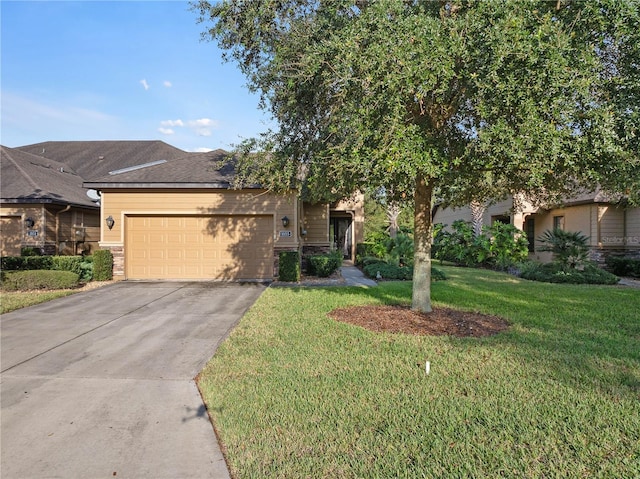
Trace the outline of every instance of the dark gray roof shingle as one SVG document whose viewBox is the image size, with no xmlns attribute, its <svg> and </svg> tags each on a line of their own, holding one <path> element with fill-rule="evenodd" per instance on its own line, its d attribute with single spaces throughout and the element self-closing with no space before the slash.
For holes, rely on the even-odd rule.
<svg viewBox="0 0 640 479">
<path fill-rule="evenodd" d="M 232 162 L 221 163 L 228 157 L 229 153 L 223 150 L 219 149 L 205 153 L 189 153 L 179 158 L 162 162 L 142 165 L 138 168 L 119 172 L 113 172 L 95 180 L 85 182 L 85 186 L 95 188 L 118 187 L 198 187 L 229 188 L 233 180 L 235 172 Z"/>
<path fill-rule="evenodd" d="M 183 157 L 188 153 L 159 140 L 141 141 L 51 141 L 18 147 L 19 150 L 63 163 L 74 170 L 87 181 L 107 175 L 111 171 L 159 160 L 169 160 Z"/>
<path fill-rule="evenodd" d="M 69 204 L 93 207 L 98 207 L 86 194 L 87 190 L 82 187 L 83 178 L 65 164 L 41 157 L 16 149 L 0 146 L 0 165 L 1 169 L 0 194 L 2 201 L 9 202 L 27 202 Z"/>
</svg>

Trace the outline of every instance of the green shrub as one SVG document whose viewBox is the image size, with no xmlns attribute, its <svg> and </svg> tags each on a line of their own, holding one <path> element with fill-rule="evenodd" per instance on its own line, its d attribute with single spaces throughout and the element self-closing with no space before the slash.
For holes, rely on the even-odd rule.
<svg viewBox="0 0 640 479">
<path fill-rule="evenodd" d="M 79 275 L 75 273 L 68 271 L 38 270 L 31 270 L 29 271 L 16 271 L 3 273 L 2 282 L 2 289 L 6 291 L 48 290 L 61 289 L 68 289 L 77 287 L 79 279 Z"/>
<path fill-rule="evenodd" d="M 42 256 L 42 252 L 39 248 L 31 247 L 24 247 L 20 249 L 22 250 L 21 251 L 20 255 L 24 257 L 35 256 Z"/>
<path fill-rule="evenodd" d="M 615 284 L 619 281 L 618 277 L 598 267 L 593 263 L 584 263 L 583 269 L 568 268 L 562 263 L 558 262 L 544 263 L 529 262 L 521 266 L 520 273 L 520 277 L 530 280 L 553 283 L 592 284 L 602 284 L 611 285 Z"/>
<path fill-rule="evenodd" d="M 608 257 L 606 260 L 607 267 L 611 270 L 612 273 L 618 276 L 627 276 L 640 278 L 640 259 L 619 257 Z"/>
<path fill-rule="evenodd" d="M 456 220 L 452 225 L 452 231 L 445 231 L 441 225 L 437 225 L 434 229 L 436 232 L 432 249 L 433 257 L 441 261 L 450 261 L 460 266 L 476 267 L 481 266 L 505 270 L 528 257 L 528 242 L 524 233 L 512 225 L 499 222 L 494 223 L 491 227 L 483 227 L 481 235 L 475 235 L 471 223 L 460 220 Z"/>
<path fill-rule="evenodd" d="M 88 256 L 83 259 L 80 265 L 81 272 L 80 275 L 80 282 L 90 282 L 93 278 L 93 257 Z"/>
<path fill-rule="evenodd" d="M 383 279 L 396 280 L 412 280 L 413 268 L 408 266 L 400 266 L 393 264 L 389 264 L 385 262 L 378 262 L 376 263 L 371 263 L 363 267 L 364 273 L 371 278 L 378 279 L 378 272 Z"/>
<path fill-rule="evenodd" d="M 300 257 L 298 251 L 283 251 L 279 253 L 279 280 L 287 282 L 300 282 Z"/>
<path fill-rule="evenodd" d="M 83 258 L 82 256 L 52 256 L 52 270 L 66 271 L 70 271 L 75 273 L 80 276 L 82 272 L 81 265 Z"/>
<path fill-rule="evenodd" d="M 387 241 L 389 240 L 389 236 L 386 232 L 380 231 L 377 231 L 369 233 L 365 239 L 366 249 L 366 256 L 372 256 L 377 257 L 383 259 L 387 252 Z"/>
<path fill-rule="evenodd" d="M 442 281 L 447 280 L 447 277 L 444 271 L 436 267 L 432 266 L 431 269 L 431 280 L 434 281 Z"/>
<path fill-rule="evenodd" d="M 537 240 L 544 244 L 539 250 L 544 251 L 552 252 L 555 260 L 566 268 L 574 269 L 587 262 L 588 256 L 588 237 L 579 232 L 571 232 L 556 228 L 556 229 L 545 231 Z"/>
<path fill-rule="evenodd" d="M 489 261 L 496 268 L 504 271 L 518 263 L 525 260 L 528 256 L 528 241 L 523 232 L 510 224 L 504 224 L 500 222 L 495 222 L 487 231 L 490 238 L 488 241 Z"/>
<path fill-rule="evenodd" d="M 387 245 L 387 251 L 385 258 L 389 263 L 401 266 L 413 266 L 414 247 L 414 243 L 413 239 L 410 235 L 402 233 L 398 233 L 395 238 L 388 238 L 386 243 Z"/>
<path fill-rule="evenodd" d="M 384 263 L 386 262 L 382 259 L 377 257 L 369 256 L 368 256 L 363 258 L 362 259 L 361 263 L 363 267 L 364 266 L 374 263 Z"/>
<path fill-rule="evenodd" d="M 309 274 L 321 277 L 328 277 L 338 270 L 342 264 L 343 258 L 341 252 L 335 251 L 330 253 L 321 255 L 313 255 L 308 258 L 308 270 Z"/>
<path fill-rule="evenodd" d="M 375 256 L 374 253 L 374 244 L 366 242 L 364 243 L 358 243 L 356 246 L 356 265 L 362 265 L 362 261 L 366 258 Z"/>
<path fill-rule="evenodd" d="M 395 280 L 412 280 L 413 276 L 413 266 L 399 266 L 381 261 L 376 262 L 370 262 L 363 267 L 363 271 L 369 278 L 377 279 L 379 272 L 382 279 Z M 431 277 L 432 281 L 445 280 L 447 279 L 445 273 L 441 270 L 432 266 L 431 271 Z"/>
<path fill-rule="evenodd" d="M 98 250 L 93 253 L 93 279 L 96 281 L 107 281 L 113 279 L 113 257 L 110 250 Z"/>
<path fill-rule="evenodd" d="M 11 257 L 2 257 L 0 260 L 0 268 L 4 271 L 13 271 L 36 270 L 43 270 L 52 269 L 53 261 L 51 256 L 13 256 Z"/>
</svg>

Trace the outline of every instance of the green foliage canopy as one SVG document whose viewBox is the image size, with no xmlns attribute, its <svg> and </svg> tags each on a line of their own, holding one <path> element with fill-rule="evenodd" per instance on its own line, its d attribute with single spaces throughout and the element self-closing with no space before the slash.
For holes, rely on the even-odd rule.
<svg viewBox="0 0 640 479">
<path fill-rule="evenodd" d="M 571 193 L 577 186 L 622 191 L 636 199 L 640 194 L 640 161 L 638 153 L 640 126 L 640 21 L 637 1 L 602 0 L 589 2 L 558 0 L 553 2 L 420 0 L 408 1 L 334 0 L 330 1 L 278 0 L 223 1 L 214 4 L 204 0 L 192 4 L 201 21 L 208 24 L 203 38 L 216 40 L 228 59 L 234 59 L 248 79 L 248 87 L 261 95 L 262 107 L 269 109 L 279 128 L 240 145 L 240 154 L 238 184 L 258 182 L 276 192 L 296 185 L 311 200 L 328 200 L 346 196 L 359 189 L 384 187 L 390 199 L 414 198 L 415 245 L 414 308 L 428 311 L 432 195 L 436 193 L 453 205 L 520 192 L 535 200 L 546 201 Z"/>
</svg>

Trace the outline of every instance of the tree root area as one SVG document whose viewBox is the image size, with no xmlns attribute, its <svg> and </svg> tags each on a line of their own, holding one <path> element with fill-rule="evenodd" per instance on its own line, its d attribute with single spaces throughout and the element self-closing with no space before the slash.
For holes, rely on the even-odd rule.
<svg viewBox="0 0 640 479">
<path fill-rule="evenodd" d="M 334 309 L 328 316 L 335 320 L 359 326 L 375 332 L 383 333 L 396 333 L 416 335 L 447 335 L 459 337 L 482 337 L 491 336 L 507 329 L 510 325 L 507 321 L 499 317 L 477 313 L 437 307 L 430 313 L 424 313 L 412 310 L 408 307 L 399 305 L 395 306 L 358 306 Z"/>
</svg>

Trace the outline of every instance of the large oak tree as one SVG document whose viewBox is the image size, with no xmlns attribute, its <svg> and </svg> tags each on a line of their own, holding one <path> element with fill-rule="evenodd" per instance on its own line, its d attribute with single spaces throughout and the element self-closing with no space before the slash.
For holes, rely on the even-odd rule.
<svg viewBox="0 0 640 479">
<path fill-rule="evenodd" d="M 192 6 L 206 26 L 204 38 L 217 41 L 228 59 L 235 60 L 246 77 L 249 89 L 261 94 L 262 107 L 270 111 L 278 127 L 243 143 L 238 151 L 261 153 L 257 166 L 254 157 L 238 165 L 241 182 L 259 182 L 275 191 L 297 185 L 312 200 L 325 200 L 348 195 L 358 189 L 383 187 L 394 200 L 413 198 L 415 251 L 413 309 L 431 312 L 430 291 L 431 206 L 435 194 L 453 205 L 520 193 L 541 203 L 571 193 L 577 188 L 602 187 L 637 199 L 640 182 L 638 151 L 640 128 L 640 24 L 637 0 L 609 0 L 533 2 L 529 1 L 377 0 L 246 0 L 196 3 Z"/>
</svg>

